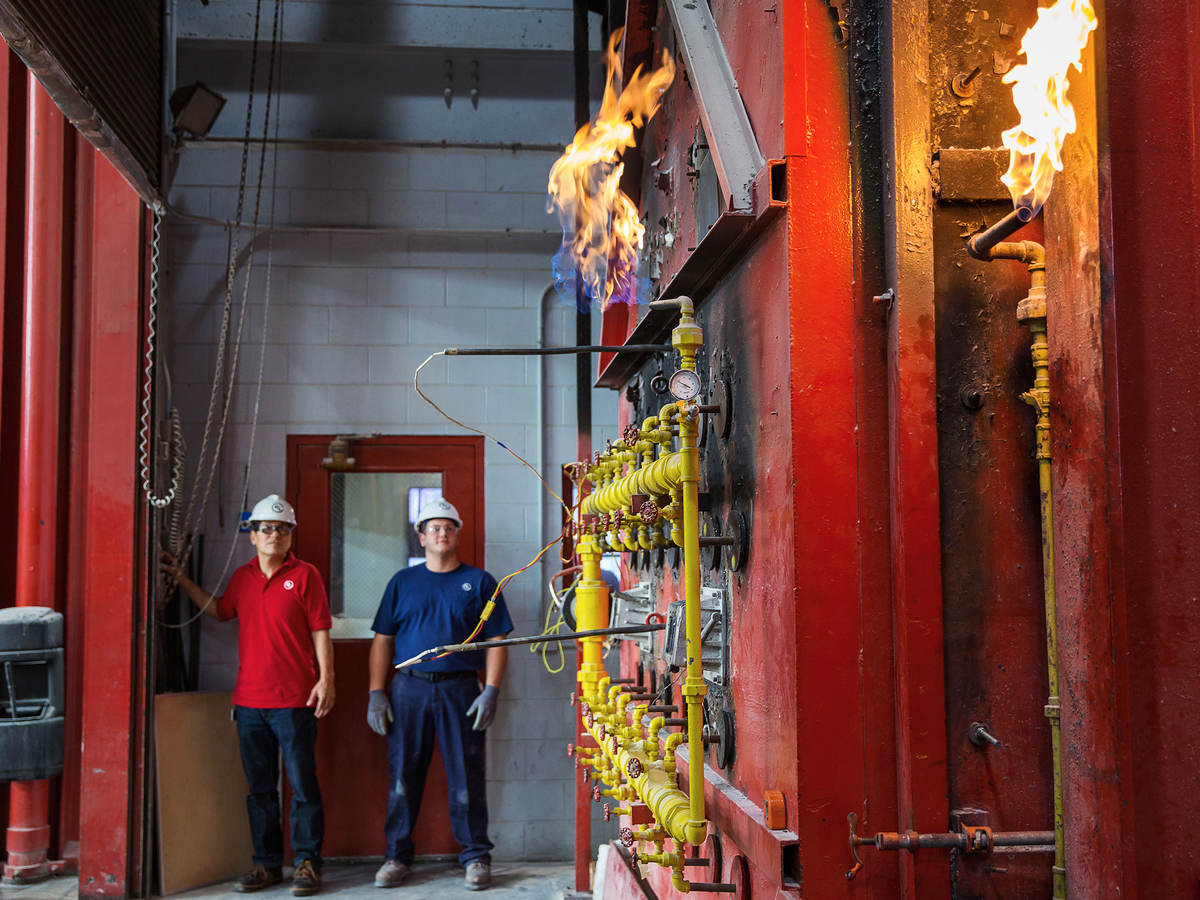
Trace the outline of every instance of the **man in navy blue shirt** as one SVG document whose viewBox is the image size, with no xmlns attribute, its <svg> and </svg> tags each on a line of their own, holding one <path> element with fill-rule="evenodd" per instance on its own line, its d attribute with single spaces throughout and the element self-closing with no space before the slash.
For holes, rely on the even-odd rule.
<svg viewBox="0 0 1200 900">
<path fill-rule="evenodd" d="M 417 531 L 427 562 L 396 572 L 385 591 L 372 627 L 375 634 L 369 656 L 370 686 L 368 725 L 379 734 L 387 734 L 390 775 L 386 826 L 387 858 L 375 876 L 376 887 L 395 887 L 403 881 L 412 865 L 414 849 L 411 833 L 418 814 L 435 738 L 442 751 L 449 791 L 449 809 L 454 837 L 463 847 L 459 860 L 466 870 L 466 889 L 481 890 L 490 885 L 490 852 L 494 845 L 488 840 L 485 773 L 485 731 L 495 716 L 499 688 L 507 665 L 507 647 L 449 655 L 398 670 L 387 693 L 385 689 L 390 668 L 432 647 L 463 641 L 471 634 L 498 584 L 488 572 L 460 562 L 457 556 L 462 521 L 454 506 L 441 497 L 427 503 L 418 516 Z M 493 612 L 477 637 L 484 640 L 501 639 L 514 629 L 502 595 L 498 594 Z M 478 671 L 485 672 L 484 685 L 479 688 Z"/>
</svg>

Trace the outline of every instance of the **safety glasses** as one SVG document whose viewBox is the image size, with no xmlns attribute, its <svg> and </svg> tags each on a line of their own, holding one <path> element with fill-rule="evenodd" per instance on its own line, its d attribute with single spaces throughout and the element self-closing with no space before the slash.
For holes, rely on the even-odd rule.
<svg viewBox="0 0 1200 900">
<path fill-rule="evenodd" d="M 262 534 L 268 534 L 277 533 L 281 536 L 288 536 L 294 531 L 294 526 L 289 524 L 259 523 L 255 529 Z"/>
</svg>

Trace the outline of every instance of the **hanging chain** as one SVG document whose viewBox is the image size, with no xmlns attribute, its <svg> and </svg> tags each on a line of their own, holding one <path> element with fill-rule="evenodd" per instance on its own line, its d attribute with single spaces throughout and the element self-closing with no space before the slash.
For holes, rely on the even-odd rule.
<svg viewBox="0 0 1200 900">
<path fill-rule="evenodd" d="M 156 363 L 157 313 L 160 291 L 160 264 L 162 204 L 155 202 L 153 210 L 153 224 L 151 250 L 150 289 L 150 301 L 147 328 L 140 436 L 140 460 L 142 487 L 149 503 L 160 510 L 171 504 L 176 497 L 182 478 L 182 456 L 177 451 L 170 490 L 164 495 L 155 495 L 151 482 L 151 409 L 153 385 Z M 177 436 L 182 439 L 181 433 L 176 432 Z"/>
</svg>

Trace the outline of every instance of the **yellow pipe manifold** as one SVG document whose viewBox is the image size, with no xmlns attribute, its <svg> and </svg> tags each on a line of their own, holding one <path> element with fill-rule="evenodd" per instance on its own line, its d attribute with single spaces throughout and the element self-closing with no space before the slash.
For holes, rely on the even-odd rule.
<svg viewBox="0 0 1200 900">
<path fill-rule="evenodd" d="M 585 473 L 595 488 L 582 502 L 577 546 L 582 573 L 575 592 L 578 630 L 601 629 L 608 623 L 607 591 L 600 576 L 600 559 L 606 541 L 616 549 L 634 549 L 660 545 L 650 534 L 666 521 L 671 525 L 671 540 L 682 548 L 687 667 L 681 691 L 686 707 L 687 731 L 666 736 L 664 751 L 658 745 L 665 721 L 655 718 L 645 739 L 639 708 L 620 695 L 621 686 L 612 687 L 603 667 L 601 637 L 582 639 L 582 660 L 578 674 L 580 693 L 585 703 L 585 728 L 601 749 L 587 759 L 609 788 L 600 792 L 625 800 L 632 799 L 621 780 L 650 811 L 656 826 L 633 830 L 634 839 L 655 841 L 657 852 L 640 854 L 643 860 L 669 866 L 676 889 L 687 892 L 689 883 L 683 878 L 683 844 L 702 845 L 708 834 L 703 787 L 703 702 L 706 691 L 701 662 L 699 523 L 699 410 L 695 399 L 669 404 L 643 422 L 636 435 L 614 444 Z M 672 344 L 680 355 L 682 369 L 695 372 L 697 353 L 703 342 L 690 299 L 679 298 L 680 321 L 672 333 Z M 678 788 L 674 750 L 687 740 L 690 794 Z M 657 499 L 658 507 L 631 508 L 635 494 Z M 661 843 L 668 836 L 676 842 L 676 852 L 663 853 Z M 679 447 L 673 450 L 672 423 L 678 425 Z M 631 712 L 639 721 L 631 725 L 628 718 Z"/>
</svg>

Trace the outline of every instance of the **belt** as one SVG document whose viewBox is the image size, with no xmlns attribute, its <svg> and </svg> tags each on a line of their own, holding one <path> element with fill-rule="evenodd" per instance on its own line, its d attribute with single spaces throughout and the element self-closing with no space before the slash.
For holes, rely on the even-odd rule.
<svg viewBox="0 0 1200 900">
<path fill-rule="evenodd" d="M 477 673 L 473 671 L 446 671 L 428 672 L 416 670 L 412 668 L 400 669 L 403 675 L 431 682 L 439 682 L 452 680 L 477 679 Z"/>
</svg>

